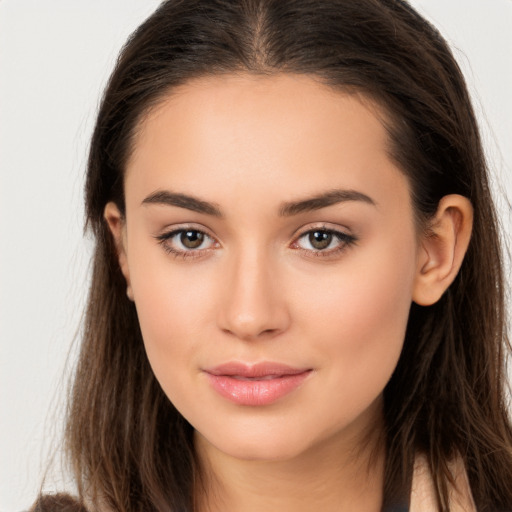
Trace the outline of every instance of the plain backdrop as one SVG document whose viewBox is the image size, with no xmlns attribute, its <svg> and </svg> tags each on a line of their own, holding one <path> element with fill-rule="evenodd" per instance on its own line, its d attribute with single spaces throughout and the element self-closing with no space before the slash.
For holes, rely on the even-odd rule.
<svg viewBox="0 0 512 512">
<path fill-rule="evenodd" d="M 87 287 L 91 241 L 83 236 L 82 187 L 88 143 L 100 95 L 121 46 L 131 32 L 160 3 L 156 0 L 0 0 L 0 512 L 19 511 L 28 508 L 36 493 L 50 456 L 55 450 L 58 457 L 60 425 L 67 381 L 65 370 L 67 356 L 72 364 Z M 504 197 L 512 195 L 512 0 L 416 0 L 411 3 L 435 23 L 451 44 L 468 81 L 480 120 L 487 153 L 491 162 L 501 215 L 509 238 L 511 213 Z M 49 474 L 50 489 L 61 485 L 58 473 Z"/>
</svg>

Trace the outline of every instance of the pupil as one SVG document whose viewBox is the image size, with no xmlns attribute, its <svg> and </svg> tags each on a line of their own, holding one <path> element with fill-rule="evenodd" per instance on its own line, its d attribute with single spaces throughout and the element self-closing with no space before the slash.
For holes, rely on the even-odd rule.
<svg viewBox="0 0 512 512">
<path fill-rule="evenodd" d="M 197 231 L 186 231 L 181 234 L 180 239 L 181 243 L 186 247 L 192 249 L 199 247 L 202 243 L 204 238 L 203 234 Z"/>
<path fill-rule="evenodd" d="M 332 240 L 332 234 L 324 231 L 314 231 L 309 236 L 309 240 L 311 244 L 314 248 L 319 250 L 324 249 L 329 246 Z"/>
</svg>

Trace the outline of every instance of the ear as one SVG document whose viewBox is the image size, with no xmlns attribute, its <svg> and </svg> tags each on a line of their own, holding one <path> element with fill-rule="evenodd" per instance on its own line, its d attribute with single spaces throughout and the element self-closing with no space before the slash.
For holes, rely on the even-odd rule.
<svg viewBox="0 0 512 512">
<path fill-rule="evenodd" d="M 413 301 L 420 305 L 431 305 L 438 301 L 456 277 L 468 247 L 471 235 L 473 220 L 473 209 L 469 200 L 462 196 L 453 194 L 443 197 L 439 203 L 438 209 L 434 218 L 426 231 L 422 236 L 418 257 L 418 265 L 413 292 Z"/>
<path fill-rule="evenodd" d="M 114 240 L 119 264 L 127 283 L 127 295 L 129 299 L 133 301 L 133 292 L 131 286 L 129 270 L 125 246 L 126 242 L 125 225 L 125 220 L 118 207 L 113 201 L 106 204 L 104 211 L 104 218 L 106 221 Z"/>
</svg>

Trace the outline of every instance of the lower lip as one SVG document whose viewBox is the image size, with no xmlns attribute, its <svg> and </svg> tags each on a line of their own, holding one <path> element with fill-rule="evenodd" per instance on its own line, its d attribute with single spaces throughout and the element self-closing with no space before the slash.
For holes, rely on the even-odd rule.
<svg viewBox="0 0 512 512">
<path fill-rule="evenodd" d="M 267 379 L 242 380 L 230 376 L 207 374 L 211 385 L 215 391 L 225 398 L 239 405 L 252 406 L 259 406 L 268 405 L 287 395 L 300 386 L 312 371 L 308 370 L 298 374 L 278 376 L 274 378 Z"/>
</svg>

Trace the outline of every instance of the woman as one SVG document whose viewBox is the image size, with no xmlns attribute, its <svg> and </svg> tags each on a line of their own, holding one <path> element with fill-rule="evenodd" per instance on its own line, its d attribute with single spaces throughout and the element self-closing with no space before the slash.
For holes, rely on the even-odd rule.
<svg viewBox="0 0 512 512">
<path fill-rule="evenodd" d="M 290 1 L 274 0 L 216 1 L 166 1 L 132 36 L 122 52 L 103 99 L 91 145 L 86 191 L 88 221 L 97 241 L 87 319 L 69 412 L 67 444 L 82 504 L 92 510 L 192 510 L 196 511 L 293 510 L 512 510 L 512 432 L 504 398 L 506 340 L 500 243 L 478 130 L 462 76 L 443 38 L 405 2 L 388 0 Z"/>
</svg>

